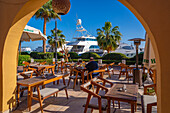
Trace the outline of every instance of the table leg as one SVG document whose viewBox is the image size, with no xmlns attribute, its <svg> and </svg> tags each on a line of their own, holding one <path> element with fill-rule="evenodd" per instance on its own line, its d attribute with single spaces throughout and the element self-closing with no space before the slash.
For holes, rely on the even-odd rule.
<svg viewBox="0 0 170 113">
<path fill-rule="evenodd" d="M 28 91 L 27 102 L 28 110 L 31 111 L 31 104 L 30 106 L 31 98 L 31 88 L 32 87 L 28 86 Z"/>
<path fill-rule="evenodd" d="M 134 102 L 131 102 L 131 113 L 134 113 Z"/>
<path fill-rule="evenodd" d="M 108 104 L 107 113 L 110 113 L 110 105 L 111 101 L 110 98 L 107 98 Z"/>
<path fill-rule="evenodd" d="M 20 92 L 20 86 L 21 85 L 17 84 L 17 104 L 19 105 Z"/>
<path fill-rule="evenodd" d="M 84 70 L 82 73 L 82 84 L 84 84 Z"/>
</svg>

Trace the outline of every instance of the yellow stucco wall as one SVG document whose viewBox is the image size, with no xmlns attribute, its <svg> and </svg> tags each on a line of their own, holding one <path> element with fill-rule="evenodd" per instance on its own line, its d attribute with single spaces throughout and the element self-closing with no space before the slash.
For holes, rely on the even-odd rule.
<svg viewBox="0 0 170 113">
<path fill-rule="evenodd" d="M 169 77 L 170 69 L 170 50 L 169 52 L 170 44 L 170 37 L 169 39 L 170 27 L 170 1 L 168 0 L 118 0 L 121 2 L 131 10 L 143 25 L 146 30 L 148 33 L 152 43 L 156 55 L 158 78 L 157 76 L 158 101 L 158 109 L 159 113 L 170 113 L 170 107 L 169 109 L 170 103 L 169 105 L 170 99 L 170 89 L 170 75 Z"/>
<path fill-rule="evenodd" d="M 0 23 L 0 111 L 5 111 L 9 109 L 9 105 L 15 101 L 15 96 L 14 96 L 16 81 L 16 62 L 17 50 L 19 42 L 19 38 L 21 35 L 22 31 L 29 20 L 38 8 L 44 4 L 48 0 L 0 0 L 0 16 L 1 14 Z M 170 1 L 166 0 L 118 0 L 122 3 L 134 13 L 135 15 L 141 22 L 151 38 L 156 55 L 157 64 L 158 78 L 158 105 L 159 113 L 170 113 L 169 105 L 170 99 L 170 84 L 169 86 L 170 81 L 170 77 L 168 75 L 170 72 L 170 61 L 169 57 L 170 55 L 170 51 L 166 48 L 170 48 L 170 40 L 169 36 L 170 30 L 169 28 L 170 24 L 170 13 L 169 15 L 170 8 Z"/>
<path fill-rule="evenodd" d="M 12 107 L 13 106 L 15 106 L 15 97 L 16 77 L 16 66 L 17 51 L 20 38 L 23 30 L 25 26 L 30 19 L 36 11 L 37 10 L 48 0 L 2 0 L 4 1 L 0 1 L 0 11 L 1 16 L 0 21 L 1 26 L 0 27 L 0 111 L 5 111 Z"/>
</svg>

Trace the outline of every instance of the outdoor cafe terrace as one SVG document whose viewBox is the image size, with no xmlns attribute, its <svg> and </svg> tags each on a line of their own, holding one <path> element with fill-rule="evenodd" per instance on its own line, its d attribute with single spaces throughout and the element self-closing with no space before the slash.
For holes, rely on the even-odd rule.
<svg viewBox="0 0 170 113">
<path fill-rule="evenodd" d="M 94 113 L 98 113 L 102 111 L 110 113 L 141 113 L 143 108 L 145 112 L 147 108 L 147 102 L 143 97 L 149 92 L 150 96 L 149 100 L 156 102 L 152 98 L 155 94 L 153 88 L 148 87 L 149 90 L 140 86 L 133 84 L 133 74 L 132 70 L 136 67 L 132 65 L 130 66 L 123 64 L 115 65 L 114 63 L 108 64 L 99 64 L 99 68 L 100 78 L 90 80 L 88 77 L 87 80 L 83 80 L 84 77 L 81 75 L 87 75 L 87 73 L 83 67 L 83 65 L 79 67 L 72 63 L 65 63 L 59 62 L 58 69 L 58 73 L 54 71 L 55 65 L 46 65 L 45 62 L 41 64 L 28 64 L 24 63 L 28 66 L 26 66 L 22 69 L 22 66 L 17 69 L 21 71 L 24 69 L 25 72 L 18 73 L 17 76 L 18 93 L 17 96 L 17 108 L 13 111 L 14 113 L 27 112 L 29 111 L 33 113 L 41 112 L 48 113 L 54 112 L 55 113 L 84 113 L 87 107 L 87 113 L 93 112 Z M 143 72 L 143 73 L 147 72 L 147 69 L 139 66 Z M 151 106 L 152 112 L 156 112 L 156 108 Z M 153 77 L 153 73 L 150 73 L 151 77 Z M 89 84 L 92 84 L 92 87 L 90 88 Z M 101 101 L 98 101 L 98 99 L 101 98 Z"/>
</svg>

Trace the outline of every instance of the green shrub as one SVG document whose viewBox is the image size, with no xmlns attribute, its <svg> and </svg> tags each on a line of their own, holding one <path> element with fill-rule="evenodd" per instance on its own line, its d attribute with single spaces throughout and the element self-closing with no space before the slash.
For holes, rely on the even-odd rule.
<svg viewBox="0 0 170 113">
<path fill-rule="evenodd" d="M 27 52 L 20 52 L 20 55 L 31 55 Z"/>
<path fill-rule="evenodd" d="M 47 52 L 45 53 L 38 53 L 39 58 L 37 59 L 52 59 L 54 56 L 52 52 Z"/>
<path fill-rule="evenodd" d="M 124 54 L 120 53 L 109 53 L 103 56 L 104 61 L 105 60 L 117 60 L 128 59 Z"/>
<path fill-rule="evenodd" d="M 70 52 L 67 54 L 70 54 L 71 59 L 77 59 L 79 57 L 77 53 L 75 52 Z"/>
<path fill-rule="evenodd" d="M 100 59 L 101 57 L 96 53 L 90 52 L 86 52 L 88 53 L 83 53 L 81 56 L 82 59 L 90 59 L 90 57 L 93 57 L 95 59 Z"/>
<path fill-rule="evenodd" d="M 143 61 L 143 57 L 144 53 L 139 53 L 138 56 L 138 60 L 142 62 Z M 129 60 L 134 61 L 136 61 L 136 54 L 135 56 L 129 59 Z"/>
<path fill-rule="evenodd" d="M 34 59 L 34 62 L 39 62 L 40 63 L 46 61 L 48 65 L 49 64 L 52 64 L 53 62 L 53 60 L 51 59 Z"/>
<path fill-rule="evenodd" d="M 35 59 L 51 59 L 55 56 L 53 54 L 55 53 L 49 52 L 44 53 L 42 52 L 31 52 L 30 56 Z"/>
<path fill-rule="evenodd" d="M 33 59 L 38 59 L 39 57 L 38 53 L 40 52 L 31 52 L 30 55 Z"/>
<path fill-rule="evenodd" d="M 59 59 L 63 58 L 63 54 L 61 52 L 57 52 L 57 58 Z M 54 59 L 56 54 L 54 53 L 56 52 L 53 52 L 54 55 L 53 56 Z"/>
<path fill-rule="evenodd" d="M 19 55 L 18 62 L 18 66 L 22 66 L 23 64 L 22 63 L 23 61 L 30 62 L 30 56 L 28 55 Z"/>
</svg>

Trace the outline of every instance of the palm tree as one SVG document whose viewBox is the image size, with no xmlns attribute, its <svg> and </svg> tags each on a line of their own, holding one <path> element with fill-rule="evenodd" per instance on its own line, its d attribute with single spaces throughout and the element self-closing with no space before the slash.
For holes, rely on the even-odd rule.
<svg viewBox="0 0 170 113">
<path fill-rule="evenodd" d="M 62 48 L 65 43 L 65 38 L 64 40 L 65 36 L 66 35 L 63 35 L 61 30 L 57 30 L 58 41 L 57 42 L 57 48 Z M 55 37 L 56 35 L 55 30 L 51 30 L 51 36 L 46 37 L 48 38 L 48 44 L 52 46 L 51 47 L 53 48 L 53 51 L 55 51 L 56 44 L 55 41 Z"/>
<path fill-rule="evenodd" d="M 101 28 L 103 29 L 97 29 L 97 36 L 98 34 L 97 38 L 98 44 L 99 45 L 101 49 L 106 50 L 107 50 L 108 53 L 111 51 L 115 50 L 118 46 L 117 43 L 120 43 L 121 38 L 122 34 L 118 31 L 119 27 L 117 26 L 116 25 L 113 29 L 112 26 L 111 22 L 105 22 L 105 26 L 103 27 Z"/>
<path fill-rule="evenodd" d="M 54 12 L 52 8 L 52 0 L 49 1 L 45 4 L 36 12 L 34 16 L 35 16 L 36 19 L 40 19 L 39 18 L 44 20 L 43 31 L 44 35 L 46 35 L 46 23 L 52 19 L 59 18 L 61 20 L 57 13 Z M 46 50 L 46 40 L 43 40 L 43 51 L 45 54 Z"/>
</svg>

